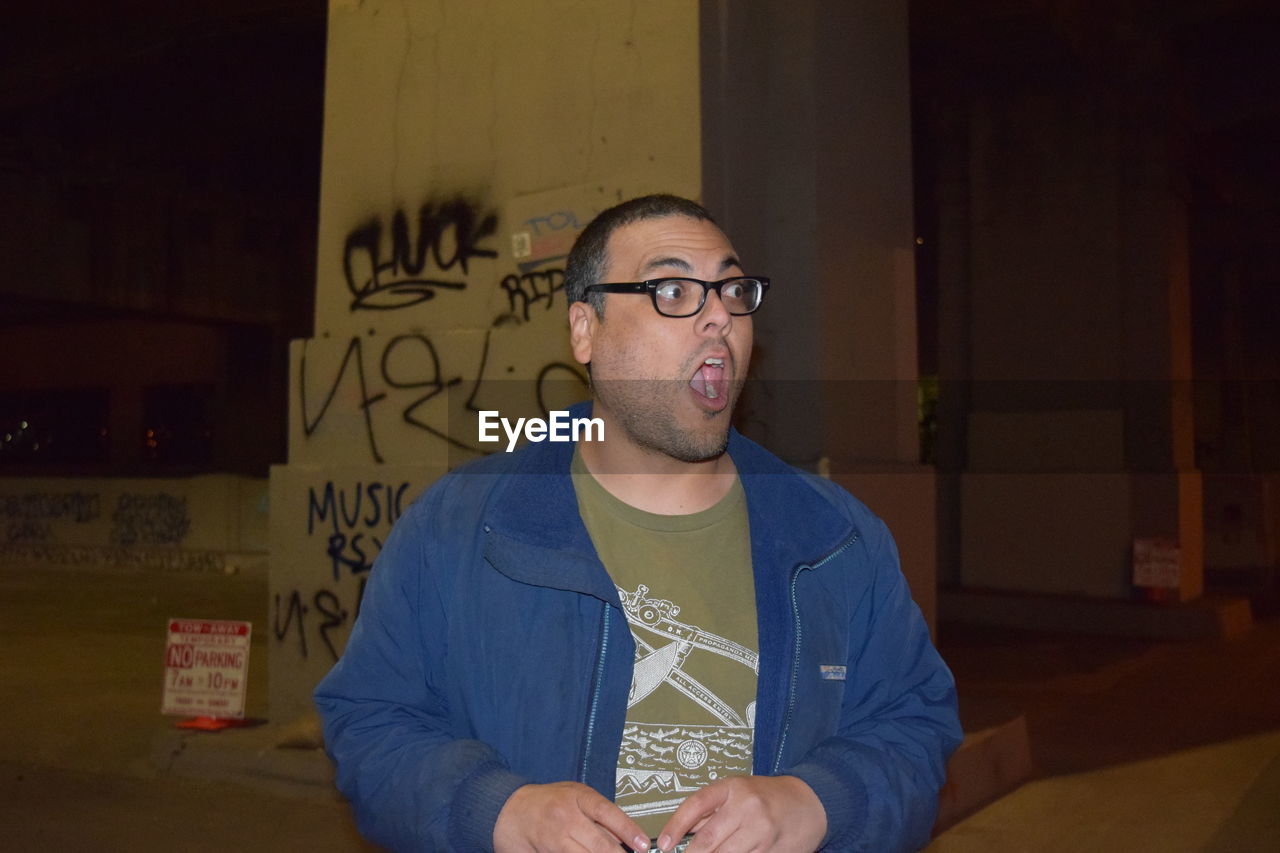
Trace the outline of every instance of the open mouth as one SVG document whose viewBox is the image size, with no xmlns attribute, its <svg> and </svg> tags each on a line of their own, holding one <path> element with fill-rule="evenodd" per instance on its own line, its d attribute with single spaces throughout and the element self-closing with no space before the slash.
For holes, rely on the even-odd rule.
<svg viewBox="0 0 1280 853">
<path fill-rule="evenodd" d="M 713 411 L 721 411 L 727 404 L 729 382 L 726 374 L 725 359 L 718 357 L 707 357 L 694 374 L 689 383 L 696 399 L 703 407 Z"/>
</svg>

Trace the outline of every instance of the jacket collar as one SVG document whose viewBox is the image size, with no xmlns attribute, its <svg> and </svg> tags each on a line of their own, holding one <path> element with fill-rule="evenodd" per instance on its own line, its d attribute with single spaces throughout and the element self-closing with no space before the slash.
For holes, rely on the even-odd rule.
<svg viewBox="0 0 1280 853">
<path fill-rule="evenodd" d="M 574 443 L 546 441 L 530 445 L 512 455 L 485 519 L 486 541 L 485 556 L 497 569 L 517 581 L 582 592 L 618 606 L 616 589 L 601 565 L 579 513 L 576 493 L 569 475 Z M 730 433 L 728 450 L 736 466 L 746 494 L 757 583 L 779 573 L 786 577 L 797 566 L 818 560 L 846 540 L 853 530 L 849 520 L 799 472 L 733 429 Z M 585 401 L 570 408 L 571 417 L 589 417 L 591 403 Z"/>
</svg>

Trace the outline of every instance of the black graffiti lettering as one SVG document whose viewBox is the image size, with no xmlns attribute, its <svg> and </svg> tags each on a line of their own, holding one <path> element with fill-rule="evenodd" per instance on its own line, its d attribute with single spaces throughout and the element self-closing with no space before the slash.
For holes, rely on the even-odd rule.
<svg viewBox="0 0 1280 853">
<path fill-rule="evenodd" d="M 357 533 L 349 537 L 342 533 L 335 533 L 329 536 L 326 553 L 331 562 L 334 582 L 340 580 L 342 568 L 346 568 L 353 574 L 363 574 L 371 569 L 371 563 L 362 543 L 364 537 L 364 533 Z M 375 537 L 370 537 L 379 551 L 382 543 Z"/>
<path fill-rule="evenodd" d="M 402 513 L 404 496 L 411 484 L 406 480 L 394 486 L 390 483 L 374 482 L 369 483 L 357 482 L 349 489 L 337 487 L 333 481 L 327 481 L 321 489 L 311 486 L 308 491 L 307 534 L 312 534 L 318 524 L 328 524 L 334 533 L 340 532 L 344 523 L 349 530 L 357 527 L 376 528 L 383 520 L 384 511 L 388 523 L 394 523 Z M 362 499 L 371 507 L 370 514 L 361 517 L 359 511 Z M 348 513 L 345 509 L 349 494 L 353 494 L 354 509 Z"/>
<path fill-rule="evenodd" d="M 328 517 L 332 517 L 335 530 L 337 529 L 337 521 L 335 509 L 335 498 L 334 483 L 330 481 L 325 483 L 322 501 L 316 501 L 316 487 L 309 488 L 308 495 L 308 508 L 307 531 L 308 535 L 313 533 L 316 520 L 324 522 Z"/>
<path fill-rule="evenodd" d="M 139 548 L 112 546 L 72 546 L 43 543 L 13 543 L 0 546 L 0 559 L 9 559 L 75 566 L 85 565 L 160 571 L 165 572 L 199 572 L 222 573 L 227 566 L 224 552 L 167 548 Z"/>
<path fill-rule="evenodd" d="M 6 541 L 13 543 L 20 542 L 46 542 L 53 538 L 52 529 L 50 523 L 31 521 L 17 521 L 9 524 L 6 530 Z"/>
<path fill-rule="evenodd" d="M 420 209 L 418 261 L 422 262 L 424 251 L 423 234 L 429 231 L 433 237 L 429 242 L 436 265 L 443 270 L 450 270 L 456 265 L 460 265 L 464 274 L 469 272 L 469 259 L 475 257 L 496 258 L 498 253 L 494 250 L 480 247 L 478 241 L 495 233 L 497 226 L 497 215 L 490 213 L 481 218 L 476 210 L 464 200 L 456 199 L 443 205 L 435 216 L 431 216 L 428 205 Z M 453 254 L 446 257 L 443 251 L 445 241 L 451 233 L 454 241 Z"/>
<path fill-rule="evenodd" d="M 298 639 L 297 651 L 302 660 L 309 660 L 308 630 L 305 617 L 313 611 L 320 619 L 314 622 L 312 627 L 334 662 L 340 658 L 339 642 L 334 632 L 351 624 L 358 617 L 367 584 L 366 577 L 361 577 L 356 591 L 355 608 L 354 614 L 343 606 L 343 598 L 331 588 L 322 587 L 317 589 L 307 598 L 296 588 L 286 594 L 276 593 L 274 597 L 274 608 L 273 635 L 278 643 L 286 642 L 291 632 L 296 632 Z"/>
<path fill-rule="evenodd" d="M 402 389 L 431 388 L 433 395 L 448 387 L 458 383 L 461 379 L 456 377 L 446 382 L 442 379 L 440 360 L 434 345 L 425 335 L 415 333 L 398 335 L 388 341 L 381 358 L 381 372 L 383 380 L 393 388 Z M 420 359 L 413 359 L 412 350 L 420 347 Z M 408 348 L 409 354 L 397 353 Z"/>
<path fill-rule="evenodd" d="M 457 448 L 474 453 L 491 453 L 493 448 L 454 435 L 448 430 L 450 405 L 446 396 L 436 409 L 431 404 L 446 391 L 463 385 L 461 375 L 446 376 L 439 352 L 430 338 L 422 333 L 406 333 L 389 338 L 381 351 L 378 377 L 389 390 L 370 395 L 364 356 L 364 339 L 353 335 L 318 411 L 312 418 L 306 389 L 307 347 L 305 341 L 300 360 L 299 392 L 304 436 L 309 438 L 319 429 L 344 381 L 357 381 L 366 439 L 373 461 L 382 464 L 371 408 L 395 394 L 403 422 Z M 574 366 L 560 361 L 540 366 L 534 388 L 537 406 L 544 418 L 549 412 L 548 390 L 552 384 L 572 380 L 575 391 L 588 389 L 587 377 Z M 346 498 L 327 491 L 320 501 L 313 492 L 309 509 L 308 533 L 316 521 L 339 516 L 350 527 L 354 527 L 363 507 L 357 494 Z M 474 414 L 485 383 L 489 380 L 492 328 L 483 337 L 474 381 L 470 381 L 462 410 Z M 365 495 L 368 516 L 377 519 L 384 507 L 373 495 Z M 347 380 L 348 371 L 355 373 L 354 380 Z M 335 532 L 340 523 L 334 520 Z"/>
<path fill-rule="evenodd" d="M 274 602 L 273 635 L 277 641 L 282 643 L 295 622 L 295 616 L 301 658 L 306 660 L 308 656 L 305 627 L 305 616 L 309 609 L 303 603 L 299 592 L 295 589 L 289 596 L 283 626 L 281 622 L 281 593 L 275 593 Z"/>
<path fill-rule="evenodd" d="M 362 573 L 369 570 L 370 564 L 361 544 L 364 534 L 358 533 L 352 537 L 351 546 L 353 552 L 355 556 L 349 565 L 353 573 Z"/>
<path fill-rule="evenodd" d="M 530 307 L 542 301 L 548 311 L 554 306 L 554 295 L 564 289 L 564 269 L 553 268 L 544 270 L 519 274 L 509 274 L 502 279 L 500 286 L 506 293 L 511 314 L 520 316 L 525 321 L 530 320 Z"/>
<path fill-rule="evenodd" d="M 30 492 L 22 494 L 11 494 L 0 497 L 0 516 L 13 521 L 50 521 L 68 518 L 77 523 L 85 523 L 100 518 L 100 496 L 96 493 L 86 493 L 77 491 L 62 493 Z"/>
<path fill-rule="evenodd" d="M 475 412 L 479 411 L 475 401 L 485 377 L 492 332 L 488 330 L 485 335 L 482 348 L 475 380 L 472 386 L 471 391 L 464 404 L 467 411 Z"/>
<path fill-rule="evenodd" d="M 359 384 L 360 405 L 364 415 L 366 436 L 374 461 L 380 463 L 384 461 L 377 447 L 370 406 L 386 398 L 385 392 L 370 396 L 366 382 L 361 338 L 353 337 L 344 355 L 336 376 L 315 419 L 311 420 L 308 415 L 306 374 L 307 370 L 307 341 L 304 340 L 299 363 L 299 389 L 304 436 L 310 437 L 322 422 L 348 369 L 348 365 L 354 361 L 356 377 Z"/>
<path fill-rule="evenodd" d="M 346 535 L 341 533 L 334 533 L 328 537 L 326 553 L 331 560 L 333 581 L 339 581 L 341 574 L 341 569 L 345 562 L 345 553 L 347 541 Z"/>
<path fill-rule="evenodd" d="M 493 213 L 482 215 L 468 200 L 456 199 L 437 206 L 430 203 L 423 205 L 418 211 L 416 239 L 411 236 L 408 218 L 403 211 L 397 211 L 392 218 L 390 258 L 382 258 L 382 224 L 375 219 L 348 234 L 344 247 L 343 266 L 348 288 L 352 295 L 351 310 L 392 310 L 406 307 L 434 298 L 437 289 L 465 289 L 466 280 L 428 274 L 429 263 L 442 274 L 457 268 L 466 276 L 471 258 L 496 258 L 497 251 L 481 245 L 481 241 L 497 232 L 497 216 Z"/>
<path fill-rule="evenodd" d="M 345 570 L 353 575 L 361 575 L 371 570 L 373 558 L 381 551 L 382 540 L 371 532 L 384 522 L 393 525 L 402 512 L 404 496 L 411 484 L 407 481 L 395 485 L 378 482 L 367 483 L 359 482 L 348 488 L 336 487 L 333 481 L 327 481 L 322 488 L 310 487 L 308 495 L 307 532 L 310 536 L 319 525 L 331 531 L 327 537 L 325 551 L 331 567 L 332 577 L 335 582 L 340 580 Z M 362 504 L 373 507 L 371 514 L 361 515 Z M 349 495 L 351 508 L 347 509 Z"/>
<path fill-rule="evenodd" d="M 417 411 L 446 389 L 459 385 L 462 379 L 456 376 L 446 380 L 442 379 L 439 357 L 433 344 L 426 336 L 418 334 L 396 336 L 390 341 L 384 351 L 382 361 L 383 380 L 396 389 L 427 389 L 426 393 L 411 402 L 401 414 L 404 422 L 416 428 L 423 430 L 453 446 L 466 450 L 479 451 L 477 447 L 462 441 L 418 418 Z M 423 363 L 430 366 L 421 376 L 408 378 L 392 376 L 391 368 L 395 350 L 402 347 L 407 343 L 420 345 L 423 350 Z M 489 336 L 486 332 L 484 350 L 487 355 Z M 474 388 L 466 403 L 469 409 L 474 393 Z M 481 371 L 485 357 L 482 353 Z M 398 361 L 403 364 L 405 360 L 402 356 Z"/>
<path fill-rule="evenodd" d="M 349 491 L 343 490 L 338 494 L 339 502 L 339 507 L 343 523 L 349 528 L 355 527 L 359 520 L 360 516 L 359 509 L 360 511 L 363 490 L 356 490 L 354 494 L 352 510 L 348 513 L 347 502 Z"/>
<path fill-rule="evenodd" d="M 381 520 L 382 509 L 379 497 L 380 490 L 374 488 L 367 491 L 370 515 L 366 515 L 363 519 L 363 524 L 367 527 L 375 527 Z"/>
<path fill-rule="evenodd" d="M 550 407 L 545 398 L 547 390 L 552 382 L 575 381 L 581 385 L 584 391 L 590 388 L 587 378 L 574 366 L 561 362 L 552 362 L 542 367 L 537 375 L 536 386 L 536 396 L 537 406 L 544 416 L 549 415 Z M 559 379 L 552 378 L 557 374 L 561 374 Z"/>
<path fill-rule="evenodd" d="M 314 594 L 313 602 L 317 611 L 326 617 L 319 627 L 319 632 L 322 640 L 329 651 L 334 661 L 338 660 L 339 654 L 328 634 L 332 629 L 340 627 L 346 623 L 348 616 L 348 612 L 341 608 L 341 604 L 338 598 L 331 590 L 321 589 Z"/>
<path fill-rule="evenodd" d="M 111 543 L 124 546 L 141 545 L 176 545 L 183 541 L 190 529 L 191 521 L 188 515 L 186 497 L 163 493 L 149 494 L 124 493 L 118 496 L 115 510 L 112 516 L 113 528 L 111 534 Z"/>
</svg>

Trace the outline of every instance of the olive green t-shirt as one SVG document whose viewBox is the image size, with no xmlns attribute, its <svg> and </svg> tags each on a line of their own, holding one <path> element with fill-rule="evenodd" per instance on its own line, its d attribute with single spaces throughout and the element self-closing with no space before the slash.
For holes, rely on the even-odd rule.
<svg viewBox="0 0 1280 853">
<path fill-rule="evenodd" d="M 727 495 L 705 512 L 674 516 L 653 514 L 633 508 L 604 490 L 575 452 L 572 471 L 581 516 L 602 561 L 616 584 L 637 650 L 616 779 L 616 803 L 654 837 L 686 796 L 720 777 L 751 774 L 758 664 L 757 627 L 746 500 L 740 481 L 735 481 Z"/>
</svg>

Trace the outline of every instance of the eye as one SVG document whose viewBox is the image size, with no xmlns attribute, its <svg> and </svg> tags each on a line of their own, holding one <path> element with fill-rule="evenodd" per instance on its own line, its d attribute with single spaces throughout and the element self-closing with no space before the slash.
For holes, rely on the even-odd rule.
<svg viewBox="0 0 1280 853">
<path fill-rule="evenodd" d="M 675 304 L 682 302 L 690 291 L 690 283 L 674 279 L 672 280 L 665 280 L 656 286 L 655 294 L 660 301 Z"/>
<path fill-rule="evenodd" d="M 722 286 L 721 291 L 722 297 L 726 299 L 731 299 L 739 301 L 745 301 L 746 289 L 746 284 L 745 280 L 735 280 Z"/>
</svg>

